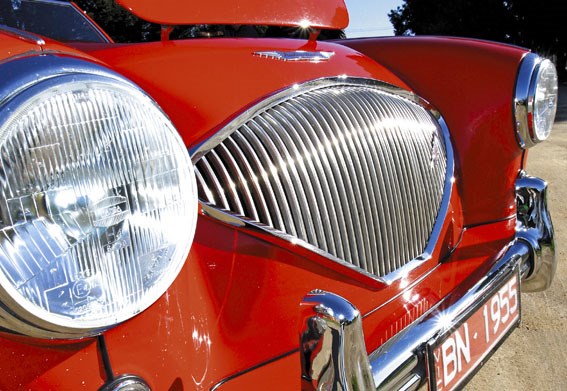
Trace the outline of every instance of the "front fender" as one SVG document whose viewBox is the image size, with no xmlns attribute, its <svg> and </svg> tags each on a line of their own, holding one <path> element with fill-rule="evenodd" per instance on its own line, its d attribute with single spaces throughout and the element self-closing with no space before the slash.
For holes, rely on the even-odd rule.
<svg viewBox="0 0 567 391">
<path fill-rule="evenodd" d="M 462 197 L 465 226 L 472 226 L 488 222 L 511 218 L 515 215 L 515 202 L 514 183 L 523 165 L 523 151 L 519 148 L 515 136 L 513 113 L 514 91 L 519 64 L 528 50 L 485 41 L 451 38 L 418 37 L 383 38 L 344 40 L 339 43 L 361 52 L 390 69 L 417 93 L 435 106 L 445 118 L 451 133 L 456 161 L 456 184 Z"/>
</svg>

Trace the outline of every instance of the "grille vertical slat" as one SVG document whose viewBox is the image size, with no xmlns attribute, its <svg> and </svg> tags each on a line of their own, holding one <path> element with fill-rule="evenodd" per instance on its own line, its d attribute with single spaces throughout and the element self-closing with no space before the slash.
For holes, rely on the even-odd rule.
<svg viewBox="0 0 567 391">
<path fill-rule="evenodd" d="M 376 276 L 384 276 L 398 269 L 423 253 L 433 229 L 442 200 L 447 166 L 444 138 L 439 125 L 429 112 L 414 102 L 374 87 L 347 84 L 317 88 L 282 99 L 238 123 L 226 137 L 197 161 L 196 166 L 201 198 L 211 204 L 292 236 Z"/>
<path fill-rule="evenodd" d="M 271 224 L 271 218 L 265 213 L 261 213 L 266 210 L 263 194 L 257 182 L 256 177 L 250 165 L 246 156 L 232 138 L 228 137 L 223 144 L 218 146 L 223 153 L 223 158 L 229 163 L 232 168 L 232 172 L 236 173 L 236 183 L 240 184 L 244 198 L 246 214 L 256 221 L 265 221 Z"/>
<path fill-rule="evenodd" d="M 326 248 L 328 246 L 327 235 L 324 228 L 324 224 L 329 224 L 328 213 L 320 208 L 326 208 L 318 194 L 322 194 L 322 190 L 319 178 L 315 170 L 311 161 L 303 158 L 309 153 L 306 148 L 306 144 L 309 140 L 306 134 L 297 134 L 296 130 L 301 128 L 301 124 L 283 107 L 278 111 L 270 111 L 266 114 L 274 124 L 283 124 L 279 135 L 286 147 L 290 152 L 289 156 L 294 163 L 293 164 L 296 168 L 299 175 L 299 190 L 303 189 L 305 200 L 310 208 L 303 210 L 303 214 L 306 215 L 306 220 L 310 222 L 307 232 L 307 240 L 314 245 Z"/>
<path fill-rule="evenodd" d="M 327 152 L 333 150 L 333 142 L 328 119 L 319 112 L 319 107 L 313 107 L 312 102 L 303 100 L 302 97 L 298 97 L 298 107 L 302 107 L 306 109 L 308 115 L 312 117 L 312 122 L 315 126 L 316 137 L 320 143 L 318 154 L 324 159 L 329 182 L 333 189 L 334 197 L 332 205 L 338 207 L 336 214 L 338 218 L 339 229 L 342 234 L 342 238 L 341 242 L 343 249 L 342 255 L 336 255 L 343 260 L 356 250 L 356 241 L 354 235 L 354 228 L 348 216 L 352 215 L 351 206 L 349 203 L 348 193 L 349 189 L 344 182 L 344 178 L 348 178 L 343 172 L 345 166 L 340 164 L 341 155 Z"/>
<path fill-rule="evenodd" d="M 349 144 L 350 148 L 350 153 L 355 159 L 358 183 L 354 185 L 361 189 L 363 215 L 364 219 L 359 219 L 364 236 L 368 234 L 366 243 L 365 254 L 361 255 L 363 261 L 366 261 L 364 269 L 373 274 L 378 273 L 373 262 L 370 260 L 379 258 L 379 245 L 380 227 L 377 220 L 374 215 L 373 211 L 376 210 L 376 199 L 370 195 L 377 193 L 371 178 L 373 170 L 369 164 L 370 157 L 368 151 L 368 145 L 365 138 L 360 136 L 364 133 L 362 127 L 363 121 L 359 112 L 353 110 L 347 105 L 341 104 L 337 106 L 341 109 L 340 115 L 347 120 L 345 124 L 351 131 L 349 137 L 353 142 Z M 332 105 L 327 98 L 327 104 Z M 353 121 L 348 121 L 349 118 L 353 118 Z"/>
<path fill-rule="evenodd" d="M 345 202 L 349 210 L 346 217 L 347 229 L 351 235 L 349 237 L 349 244 L 351 248 L 351 253 L 348 260 L 357 266 L 362 266 L 360 261 L 366 259 L 365 248 L 366 241 L 360 241 L 356 238 L 367 237 L 366 225 L 363 224 L 365 215 L 361 209 L 363 204 L 360 189 L 359 176 L 356 174 L 361 171 L 355 167 L 357 156 L 353 155 L 349 149 L 348 132 L 341 131 L 341 129 L 349 129 L 343 121 L 343 117 L 336 110 L 336 106 L 329 105 L 324 96 L 316 92 L 314 99 L 319 105 L 319 110 L 325 119 L 325 133 L 332 135 L 333 141 L 336 144 L 334 149 L 330 153 L 334 152 L 338 160 L 338 167 L 342 170 L 340 177 L 342 178 L 345 191 Z M 358 216 L 354 219 L 349 216 Z"/>
<path fill-rule="evenodd" d="M 269 182 L 268 176 L 265 172 L 262 162 L 254 149 L 248 141 L 239 134 L 235 134 L 229 137 L 239 149 L 242 156 L 239 157 L 243 164 L 247 165 L 251 171 L 252 178 L 255 183 L 256 195 L 260 208 L 258 212 L 261 221 L 266 221 L 267 225 L 275 227 L 283 227 L 283 221 L 274 192 L 271 186 L 262 187 L 261 182 Z M 263 191 L 264 187 L 267 191 Z"/>
<path fill-rule="evenodd" d="M 262 142 L 256 135 L 253 129 L 248 126 L 243 126 L 241 136 L 246 138 L 251 145 L 253 149 L 259 153 L 261 159 L 264 163 L 264 173 L 265 181 L 264 186 L 269 189 L 268 192 L 273 192 L 275 202 L 272 206 L 272 212 L 280 215 L 279 224 L 273 228 L 287 232 L 293 235 L 297 235 L 293 218 L 282 183 L 279 176 L 274 172 L 277 170 L 276 166 Z M 254 128 L 259 129 L 255 124 L 250 124 Z"/>
<path fill-rule="evenodd" d="M 335 130 L 338 134 L 342 134 L 344 141 L 345 159 L 351 161 L 348 174 L 350 179 L 355 196 L 354 206 L 358 215 L 358 219 L 353 219 L 357 226 L 358 233 L 369 240 L 361 241 L 358 250 L 358 257 L 360 261 L 360 266 L 372 273 L 374 272 L 374 266 L 372 261 L 374 253 L 373 249 L 376 245 L 376 238 L 372 211 L 370 209 L 370 203 L 369 194 L 372 194 L 365 178 L 368 178 L 368 167 L 364 165 L 366 159 L 360 159 L 359 154 L 364 153 L 360 141 L 357 137 L 357 129 L 359 122 L 353 123 L 350 119 L 355 117 L 346 105 L 341 101 L 331 100 L 331 96 L 319 92 L 317 99 L 322 104 L 337 118 L 337 126 Z M 341 132 L 341 129 L 350 129 L 346 132 Z"/>
<path fill-rule="evenodd" d="M 384 180 L 385 176 L 383 172 L 384 166 L 380 160 L 384 158 L 380 153 L 379 148 L 373 140 L 374 135 L 370 135 L 370 140 L 366 140 L 368 147 L 368 153 L 367 158 L 370 165 L 375 168 L 372 174 L 373 192 L 375 200 L 374 203 L 378 209 L 373 209 L 383 211 L 383 218 L 376 217 L 378 230 L 377 239 L 381 244 L 377 259 L 390 260 L 394 259 L 395 248 L 394 237 L 387 234 L 385 227 L 381 227 L 383 223 L 389 226 L 394 226 L 394 221 L 391 215 L 390 210 L 387 206 L 389 189 Z M 365 129 L 372 129 L 373 125 L 376 121 L 372 116 L 370 108 L 361 96 L 354 95 L 352 101 L 357 105 L 358 111 L 364 118 Z M 384 265 L 377 274 L 382 275 L 386 273 Z"/>
<path fill-rule="evenodd" d="M 318 138 L 316 131 L 308 119 L 309 113 L 305 113 L 305 107 L 302 111 L 296 106 L 284 102 L 282 105 L 282 110 L 287 112 L 289 118 L 293 119 L 295 126 L 292 126 L 292 133 L 294 140 L 298 145 L 302 145 L 304 149 L 304 156 L 307 157 L 308 164 L 312 165 L 310 172 L 310 177 L 320 190 L 318 197 L 318 203 L 323 221 L 323 225 L 321 235 L 325 237 L 329 252 L 343 256 L 344 252 L 341 238 L 344 234 L 344 230 L 342 235 L 338 225 L 344 226 L 344 222 L 339 223 L 339 217 L 342 213 L 342 208 L 335 187 L 330 184 L 329 180 L 332 176 L 328 160 L 325 160 L 318 151 L 321 145 L 317 146 Z M 332 205 L 337 205 L 336 214 L 328 207 Z"/>
</svg>

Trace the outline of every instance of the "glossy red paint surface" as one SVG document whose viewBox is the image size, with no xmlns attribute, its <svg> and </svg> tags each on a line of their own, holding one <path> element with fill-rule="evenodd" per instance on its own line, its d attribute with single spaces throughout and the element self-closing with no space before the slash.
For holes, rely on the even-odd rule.
<svg viewBox="0 0 567 391">
<path fill-rule="evenodd" d="M 289 0 L 276 2 L 259 0 L 220 0 L 199 2 L 191 1 L 162 0 L 158 2 L 151 0 L 118 0 L 119 4 L 144 20 L 162 24 L 242 24 L 298 26 L 308 22 L 309 26 L 321 28 L 327 28 L 344 29 L 348 24 L 348 14 L 343 0 L 325 0 L 324 7 L 320 0 Z"/>
<path fill-rule="evenodd" d="M 120 46 L 82 45 L 81 48 L 103 61 L 138 84 L 156 100 L 173 121 L 188 146 L 192 146 L 215 133 L 218 129 L 246 107 L 284 88 L 289 88 L 295 84 L 324 77 L 336 77 L 342 75 L 362 77 L 373 77 L 402 87 L 406 85 L 384 67 L 348 48 L 323 42 L 312 43 L 302 40 L 270 39 L 259 40 L 249 39 L 210 39 Z M 303 62 L 286 62 L 258 56 L 253 53 L 272 50 L 292 51 L 296 50 L 331 51 L 336 53 L 330 60 L 317 63 Z"/>
<path fill-rule="evenodd" d="M 29 40 L 25 40 L 18 37 L 12 34 L 4 32 L 0 29 L 0 61 L 5 61 L 11 58 L 31 54 L 39 54 L 41 51 L 41 47 L 33 42 Z"/>
<path fill-rule="evenodd" d="M 496 260 L 509 240 L 509 236 L 502 234 L 515 222 L 509 221 L 465 230 L 459 247 L 447 262 L 437 267 L 434 272 L 415 283 L 410 284 L 398 295 L 393 293 L 393 299 L 370 311 L 364 311 L 364 330 L 368 353 L 372 352 L 376 347 L 406 326 L 453 289 L 457 285 L 468 279 L 474 280 L 480 278 Z M 231 377 L 226 378 L 218 390 L 241 390 L 251 383 L 259 389 L 267 388 L 282 390 L 299 389 L 299 353 L 293 353 L 248 373 L 233 373 Z M 349 299 L 358 306 L 366 298 L 350 295 Z M 384 297 L 393 291 L 384 290 Z M 279 337 L 286 330 L 282 328 L 278 334 Z M 298 339 L 297 331 L 293 337 Z"/>
<path fill-rule="evenodd" d="M 1 333 L 0 338 L 0 374 L 0 390 L 45 390 L 68 389 L 98 389 L 103 383 L 104 376 L 99 361 L 99 353 L 94 339 L 77 342 L 55 342 L 33 339 Z"/>
<path fill-rule="evenodd" d="M 521 155 L 513 137 L 511 122 L 511 104 L 514 76 L 523 51 L 494 45 L 446 40 L 399 40 L 370 41 L 347 43 L 381 61 L 382 65 L 350 48 L 334 44 L 286 40 L 223 39 L 136 45 L 80 46 L 91 55 L 139 84 L 155 98 L 177 127 L 189 148 L 209 137 L 245 108 L 277 91 L 308 80 L 342 75 L 374 78 L 414 90 L 438 107 L 448 122 L 458 163 L 448 212 L 432 257 L 390 284 L 375 283 L 313 252 L 260 232 L 229 226 L 201 213 L 195 240 L 185 267 L 171 288 L 149 309 L 133 319 L 105 333 L 114 374 L 132 373 L 144 377 L 155 390 L 209 389 L 222 383 L 218 389 L 297 389 L 299 384 L 298 327 L 299 303 L 305 294 L 314 289 L 328 290 L 349 299 L 364 315 L 364 329 L 368 352 L 374 350 L 430 308 L 465 279 L 480 279 L 515 234 L 515 218 L 478 226 L 473 225 L 514 216 L 513 182 L 520 167 Z M 0 379 L 0 389 L 96 389 L 104 382 L 100 353 L 93 339 L 78 343 L 35 341 L 3 335 L 0 341 L 0 369 L 14 374 Z M 336 53 L 327 63 L 286 63 L 253 55 L 258 50 L 329 50 Z M 11 41 L 1 41 L 0 50 L 9 50 Z M 47 50 L 65 51 L 65 47 L 52 45 Z M 23 365 L 8 358 L 21 357 Z M 440 264 L 454 247 L 456 251 Z M 486 73 L 480 79 L 475 73 Z"/>
<path fill-rule="evenodd" d="M 522 153 L 516 141 L 512 108 L 517 67 L 527 50 L 488 42 L 451 38 L 431 38 L 415 37 L 348 40 L 344 44 L 373 58 L 393 71 L 419 94 L 438 108 L 446 120 L 451 131 L 458 168 L 457 182 L 463 201 L 463 211 L 466 226 L 505 218 L 515 215 L 514 183 L 522 163 Z"/>
</svg>

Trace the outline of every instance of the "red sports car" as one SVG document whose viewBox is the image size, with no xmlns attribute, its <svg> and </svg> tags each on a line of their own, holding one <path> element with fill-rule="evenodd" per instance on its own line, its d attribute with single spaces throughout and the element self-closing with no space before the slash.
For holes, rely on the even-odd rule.
<svg viewBox="0 0 567 391">
<path fill-rule="evenodd" d="M 553 228 L 546 204 L 547 183 L 526 173 L 528 149 L 549 137 L 557 104 L 557 78 L 554 64 L 525 49 L 489 42 L 451 38 L 414 37 L 321 41 L 347 27 L 348 15 L 343 0 L 252 0 L 182 1 L 118 0 L 121 5 L 139 18 L 161 26 L 161 40 L 149 43 L 116 43 L 72 3 L 49 0 L 1 0 L 0 5 L 0 351 L 0 389 L 65 390 L 323 390 L 416 389 L 426 384 L 432 391 L 460 388 L 520 322 L 520 291 L 540 291 L 550 286 L 555 270 Z"/>
</svg>

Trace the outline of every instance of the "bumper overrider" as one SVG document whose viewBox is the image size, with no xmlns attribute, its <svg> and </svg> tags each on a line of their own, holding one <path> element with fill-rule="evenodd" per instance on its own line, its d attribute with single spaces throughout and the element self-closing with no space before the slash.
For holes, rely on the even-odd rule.
<svg viewBox="0 0 567 391">
<path fill-rule="evenodd" d="M 519 297 L 515 288 L 519 278 L 523 292 L 542 291 L 550 286 L 556 267 L 553 228 L 546 201 L 547 183 L 541 179 L 529 176 L 522 172 L 516 182 L 517 222 L 516 237 L 508 246 L 504 254 L 482 278 L 460 286 L 412 324 L 368 356 L 364 342 L 361 313 L 349 302 L 336 294 L 322 291 L 313 291 L 306 296 L 301 304 L 300 349 L 302 372 L 302 390 L 415 390 L 428 381 L 430 389 L 449 389 L 461 386 L 469 380 L 482 363 L 518 325 L 520 312 Z M 482 318 L 482 310 L 486 314 L 498 299 L 498 295 L 507 308 L 510 319 L 497 338 L 487 345 L 486 351 L 459 377 L 455 376 L 457 366 L 462 366 L 456 355 L 451 356 L 454 362 L 445 365 L 444 373 L 439 374 L 434 362 L 442 348 L 451 355 L 466 345 L 458 331 L 477 318 Z M 450 346 L 454 341 L 444 342 L 456 336 L 457 345 Z"/>
</svg>

